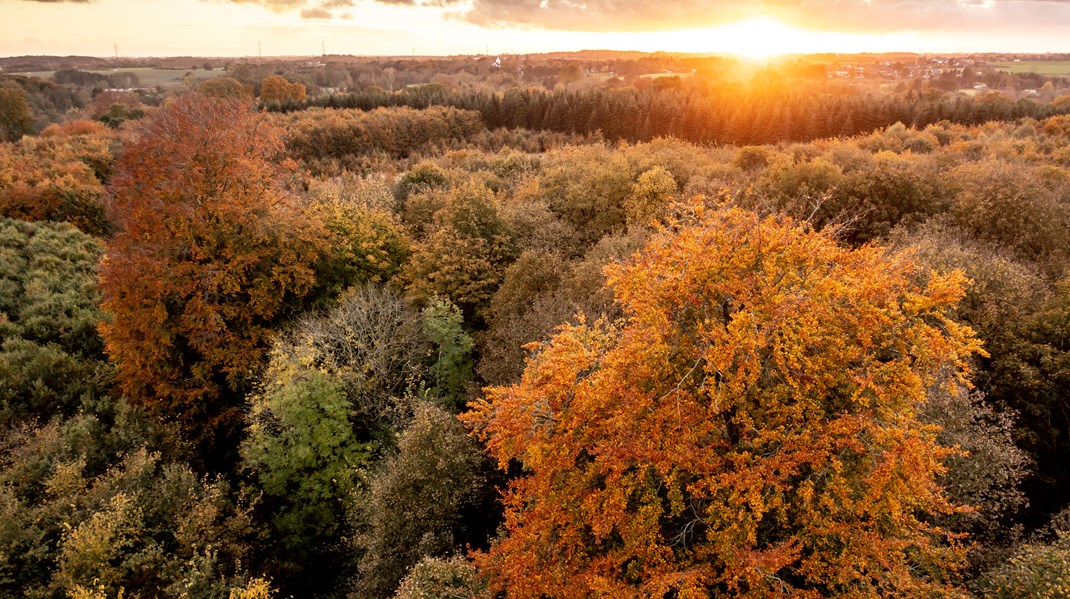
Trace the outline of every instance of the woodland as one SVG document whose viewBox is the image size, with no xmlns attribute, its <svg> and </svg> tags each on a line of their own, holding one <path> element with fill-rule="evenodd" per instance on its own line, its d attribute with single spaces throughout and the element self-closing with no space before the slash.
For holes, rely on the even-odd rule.
<svg viewBox="0 0 1070 599">
<path fill-rule="evenodd" d="M 1047 97 L 1019 100 L 1006 91 L 967 96 L 921 80 L 885 90 L 839 83 L 794 64 L 726 81 L 720 61 L 681 64 L 696 74 L 645 79 L 642 56 L 616 65 L 621 76 L 603 77 L 556 58 L 525 65 L 546 82 L 521 86 L 520 75 L 465 73 L 414 61 L 375 84 L 348 79 L 344 90 L 325 94 L 299 71 L 238 65 L 213 79 L 168 90 L 123 91 L 72 68 L 49 80 L 11 74 L 0 76 L 0 597 L 175 598 L 720 597 L 1070 597 L 1070 98 L 1064 78 L 1038 80 Z"/>
</svg>

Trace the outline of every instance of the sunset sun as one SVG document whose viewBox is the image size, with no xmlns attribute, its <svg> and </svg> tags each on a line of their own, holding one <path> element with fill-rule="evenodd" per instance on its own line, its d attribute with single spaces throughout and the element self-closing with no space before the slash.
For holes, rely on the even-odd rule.
<svg viewBox="0 0 1070 599">
<path fill-rule="evenodd" d="M 800 51 L 806 32 L 786 24 L 775 18 L 767 16 L 758 16 L 702 31 L 707 40 L 717 40 L 717 45 L 732 53 L 748 58 L 763 58 Z"/>
</svg>

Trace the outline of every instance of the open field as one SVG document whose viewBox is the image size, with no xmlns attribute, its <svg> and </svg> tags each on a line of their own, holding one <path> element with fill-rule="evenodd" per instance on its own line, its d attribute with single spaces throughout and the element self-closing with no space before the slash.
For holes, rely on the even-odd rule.
<svg viewBox="0 0 1070 599">
<path fill-rule="evenodd" d="M 194 80 L 199 82 L 208 79 L 225 75 L 222 69 L 218 70 L 206 71 L 202 69 L 193 70 L 187 69 L 172 69 L 149 67 L 131 67 L 129 68 L 101 69 L 89 70 L 89 72 L 105 75 L 127 72 L 133 73 L 137 75 L 140 87 L 154 87 L 158 86 L 167 87 L 180 85 L 186 73 L 192 72 Z M 20 74 L 47 79 L 51 77 L 55 71 L 37 71 Z"/>
<path fill-rule="evenodd" d="M 1012 73 L 1035 73 L 1045 75 L 1070 75 L 1070 61 L 1019 61 L 1016 62 L 990 63 L 990 66 L 1000 70 Z"/>
<path fill-rule="evenodd" d="M 656 79 L 666 77 L 672 77 L 687 78 L 693 76 L 693 73 L 689 72 L 664 72 L 660 73 L 651 73 L 640 75 L 641 78 L 648 79 Z"/>
</svg>

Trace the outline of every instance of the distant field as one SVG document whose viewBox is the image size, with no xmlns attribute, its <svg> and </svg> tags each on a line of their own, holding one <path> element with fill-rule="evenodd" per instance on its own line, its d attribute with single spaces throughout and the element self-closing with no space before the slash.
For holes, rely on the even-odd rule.
<svg viewBox="0 0 1070 599">
<path fill-rule="evenodd" d="M 1016 62 L 990 63 L 990 66 L 1011 73 L 1035 73 L 1045 75 L 1066 75 L 1070 74 L 1070 61 L 1021 61 Z"/>
<path fill-rule="evenodd" d="M 687 72 L 665 72 L 661 73 L 651 73 L 640 75 L 640 78 L 649 79 L 656 79 L 666 77 L 674 77 L 685 78 L 693 76 L 693 73 Z"/>
<path fill-rule="evenodd" d="M 206 71 L 202 69 L 195 70 L 185 69 L 169 69 L 146 67 L 137 67 L 135 68 L 125 68 L 90 70 L 88 72 L 108 75 L 123 72 L 135 73 L 138 77 L 140 87 L 154 87 L 158 85 L 164 87 L 180 85 L 184 76 L 188 72 L 192 72 L 195 82 L 225 75 L 223 70 Z M 54 71 L 37 71 L 20 74 L 46 79 L 51 77 Z"/>
</svg>

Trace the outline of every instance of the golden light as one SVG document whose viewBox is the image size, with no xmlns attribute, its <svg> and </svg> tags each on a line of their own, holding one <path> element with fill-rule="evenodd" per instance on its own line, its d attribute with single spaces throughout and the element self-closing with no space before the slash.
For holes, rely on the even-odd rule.
<svg viewBox="0 0 1070 599">
<path fill-rule="evenodd" d="M 701 33 L 707 42 L 712 41 L 725 51 L 749 58 L 763 58 L 800 51 L 799 48 L 805 45 L 806 32 L 787 25 L 777 19 L 766 16 L 759 16 L 709 29 Z"/>
<path fill-rule="evenodd" d="M 753 59 L 762 59 L 780 55 L 828 52 L 840 53 L 883 52 L 920 47 L 920 41 L 913 32 L 899 32 L 880 35 L 835 31 L 821 31 L 797 27 L 772 16 L 758 15 L 746 19 L 713 27 L 636 33 L 609 33 L 597 43 L 600 47 L 638 50 L 651 52 L 658 51 L 697 53 L 727 53 Z"/>
</svg>

